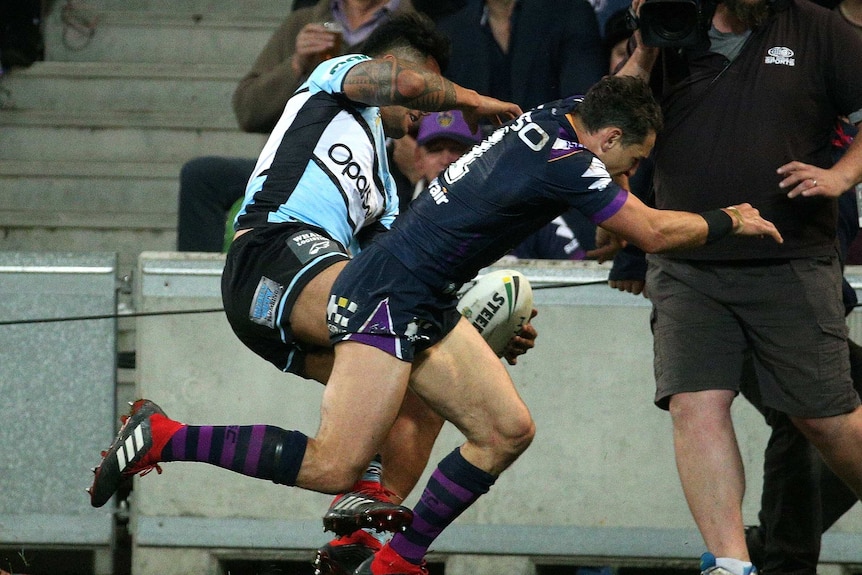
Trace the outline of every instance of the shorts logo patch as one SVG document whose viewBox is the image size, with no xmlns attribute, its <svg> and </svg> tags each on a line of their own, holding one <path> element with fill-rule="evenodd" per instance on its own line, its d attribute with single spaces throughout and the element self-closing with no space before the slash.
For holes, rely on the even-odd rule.
<svg viewBox="0 0 862 575">
<path fill-rule="evenodd" d="M 273 329 L 275 328 L 275 311 L 279 304 L 285 291 L 285 287 L 270 279 L 262 276 L 255 292 L 249 314 L 250 321 L 267 327 Z"/>
<path fill-rule="evenodd" d="M 327 311 L 328 325 L 330 333 L 340 333 L 344 332 L 350 319 L 357 309 L 357 304 L 339 296 L 331 295 L 327 307 Z"/>
<path fill-rule="evenodd" d="M 318 233 L 311 231 L 305 231 L 295 234 L 286 240 L 288 245 L 293 253 L 303 264 L 307 263 L 322 253 L 336 251 L 340 252 L 335 242 Z"/>
</svg>

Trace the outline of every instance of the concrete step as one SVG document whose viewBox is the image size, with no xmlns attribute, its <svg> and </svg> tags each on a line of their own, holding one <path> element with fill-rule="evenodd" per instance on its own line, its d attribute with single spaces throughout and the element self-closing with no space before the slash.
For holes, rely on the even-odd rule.
<svg viewBox="0 0 862 575">
<path fill-rule="evenodd" d="M 19 251 L 107 251 L 117 253 L 122 276 L 135 269 L 138 255 L 143 251 L 173 251 L 176 246 L 176 221 L 179 163 L 107 162 L 80 161 L 76 162 L 38 161 L 0 161 L 0 250 Z"/>
<path fill-rule="evenodd" d="M 173 231 L 176 226 L 178 175 L 181 166 L 175 163 L 125 163 L 26 161 L 0 161 L 0 228 L 65 228 L 109 230 L 162 231 Z"/>
<path fill-rule="evenodd" d="M 218 64 L 228 66 L 237 65 L 249 68 L 283 17 L 262 17 L 245 13 L 232 14 L 221 12 L 180 12 L 176 10 L 165 12 L 122 10 L 93 10 L 93 17 L 96 24 L 91 36 L 83 34 L 62 21 L 61 10 L 56 9 L 45 18 L 46 61 L 174 63 Z"/>
<path fill-rule="evenodd" d="M 230 119 L 236 127 L 231 104 L 231 98 L 238 81 L 247 71 L 244 67 L 207 64 L 152 64 L 113 62 L 47 62 L 38 62 L 26 69 L 14 69 L 0 80 L 3 110 L 35 110 L 49 112 L 123 112 L 136 113 L 159 112 L 182 112 L 182 116 L 196 114 Z"/>
<path fill-rule="evenodd" d="M 88 0 L 84 3 L 72 3 L 79 6 L 78 12 L 87 13 L 87 9 L 103 11 L 125 11 L 129 10 L 165 12 L 175 11 L 193 13 L 220 13 L 233 15 L 252 14 L 259 17 L 284 18 L 292 9 L 294 0 Z M 57 6 L 54 10 L 60 10 L 63 6 Z"/>
<path fill-rule="evenodd" d="M 30 160 L 44 158 L 62 162 L 76 161 L 127 162 L 171 162 L 180 164 L 193 157 L 209 154 L 248 157 L 256 157 L 266 139 L 266 135 L 242 133 L 236 128 L 234 118 L 227 113 L 217 118 L 206 112 L 80 112 L 73 115 L 60 112 L 11 110 L 0 112 L 0 160 Z"/>
<path fill-rule="evenodd" d="M 138 230 L 59 228 L 35 228 L 0 228 L 0 250 L 5 251 L 40 252 L 110 252 L 118 254 L 118 276 L 130 274 L 136 269 L 138 256 L 145 251 L 174 251 L 176 244 L 176 233 L 172 230 Z"/>
</svg>

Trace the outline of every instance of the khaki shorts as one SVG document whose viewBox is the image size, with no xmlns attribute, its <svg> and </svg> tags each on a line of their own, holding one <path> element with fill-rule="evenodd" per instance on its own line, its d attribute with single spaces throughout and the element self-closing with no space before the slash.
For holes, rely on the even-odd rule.
<svg viewBox="0 0 862 575">
<path fill-rule="evenodd" d="M 753 359 L 764 405 L 793 416 L 809 418 L 833 416 L 851 411 L 861 403 L 851 381 L 846 327 L 841 292 L 841 271 L 837 257 L 805 258 L 774 262 L 741 263 L 680 260 L 659 256 L 650 256 L 646 281 L 653 306 L 651 325 L 654 337 L 654 366 L 657 389 L 654 403 L 667 410 L 670 397 L 676 393 L 718 389 L 738 391 L 747 354 Z"/>
</svg>

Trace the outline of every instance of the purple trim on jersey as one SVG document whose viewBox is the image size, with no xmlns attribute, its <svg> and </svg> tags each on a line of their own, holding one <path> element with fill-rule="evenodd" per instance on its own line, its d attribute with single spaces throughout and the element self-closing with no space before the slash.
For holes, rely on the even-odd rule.
<svg viewBox="0 0 862 575">
<path fill-rule="evenodd" d="M 599 224 L 617 213 L 622 207 L 626 201 L 628 196 L 628 191 L 621 188 L 615 198 L 604 208 L 590 217 L 590 221 L 596 224 Z"/>
<path fill-rule="evenodd" d="M 403 359 L 401 352 L 401 348 L 398 338 L 392 335 L 386 335 L 362 333 L 353 333 L 344 338 L 344 341 L 352 341 L 357 342 L 374 347 L 391 355 L 399 359 Z"/>
<path fill-rule="evenodd" d="M 573 141 L 568 131 L 562 126 L 560 126 L 557 136 L 557 142 L 562 141 L 568 143 L 570 147 L 564 148 L 557 148 L 556 145 L 550 150 L 548 161 L 554 161 L 571 154 L 586 149 L 583 145 L 575 141 Z"/>
</svg>

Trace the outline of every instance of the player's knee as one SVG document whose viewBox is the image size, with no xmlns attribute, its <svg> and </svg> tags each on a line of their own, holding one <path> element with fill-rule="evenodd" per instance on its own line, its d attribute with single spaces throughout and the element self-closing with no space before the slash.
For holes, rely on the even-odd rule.
<svg viewBox="0 0 862 575">
<path fill-rule="evenodd" d="M 301 487 L 325 493 L 341 493 L 349 490 L 361 476 L 364 472 L 371 458 L 364 459 L 357 454 L 318 440 L 311 437 L 302 464 L 297 485 Z"/>
<path fill-rule="evenodd" d="M 338 458 L 330 458 L 323 473 L 329 492 L 336 493 L 340 493 L 348 491 L 352 488 L 367 468 L 369 461 L 362 461 L 348 457 L 342 457 Z"/>
<path fill-rule="evenodd" d="M 203 179 L 207 179 L 212 168 L 211 163 L 214 159 L 205 155 L 204 157 L 197 157 L 190 160 L 183 164 L 180 171 L 180 183 L 195 182 Z"/>
<path fill-rule="evenodd" d="M 536 429 L 534 421 L 525 407 L 518 414 L 508 418 L 505 428 L 501 430 L 502 440 L 501 444 L 504 448 L 508 459 L 514 460 L 529 447 L 535 435 Z"/>
</svg>

